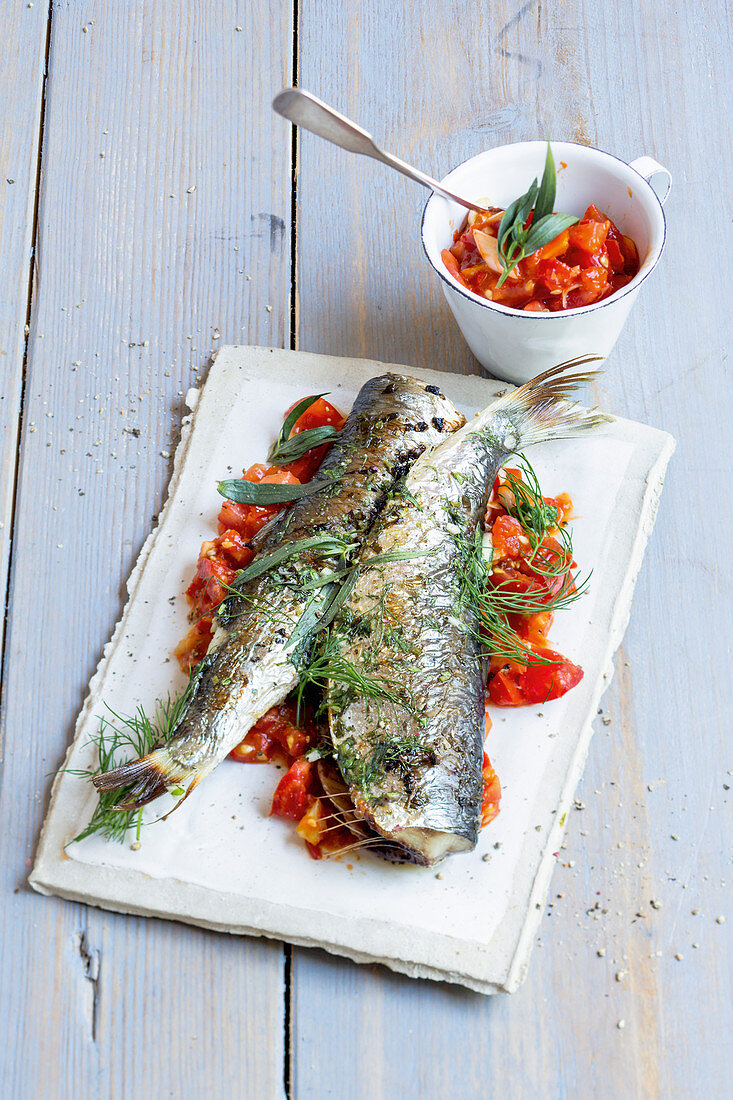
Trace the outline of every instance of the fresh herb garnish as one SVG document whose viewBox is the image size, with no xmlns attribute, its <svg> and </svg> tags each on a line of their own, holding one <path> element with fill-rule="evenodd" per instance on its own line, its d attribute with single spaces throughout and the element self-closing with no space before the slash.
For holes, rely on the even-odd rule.
<svg viewBox="0 0 733 1100">
<path fill-rule="evenodd" d="M 404 779 L 407 774 L 421 764 L 434 763 L 435 759 L 433 751 L 415 735 L 408 734 L 391 738 L 379 736 L 370 743 L 368 754 L 357 754 L 354 750 L 352 738 L 347 738 L 337 750 L 338 765 L 344 779 L 350 786 L 355 787 L 369 800 L 370 788 L 376 783 L 381 781 L 387 773 L 392 772 Z"/>
<path fill-rule="evenodd" d="M 290 542 L 269 553 L 258 555 L 251 564 L 238 571 L 232 587 L 236 589 L 237 585 L 253 579 L 278 566 L 290 558 L 296 557 L 306 550 L 316 551 L 323 557 L 344 557 L 357 548 L 358 544 L 333 535 L 315 535 Z"/>
<path fill-rule="evenodd" d="M 521 260 L 554 240 L 562 231 L 578 222 L 579 218 L 563 213 L 553 213 L 556 191 L 556 172 L 550 144 L 548 140 L 545 165 L 541 183 L 535 178 L 528 191 L 513 202 L 506 208 L 500 223 L 497 238 L 497 250 L 503 269 L 496 288 L 501 287 L 509 275 Z M 534 213 L 531 226 L 526 225 L 530 213 Z"/>
<path fill-rule="evenodd" d="M 309 395 L 293 407 L 286 418 L 279 434 L 268 455 L 268 461 L 274 465 L 285 465 L 301 457 L 314 448 L 334 442 L 340 434 L 340 430 L 330 425 L 324 425 L 303 431 L 291 437 L 291 433 L 299 418 L 316 402 L 326 394 Z"/>
<path fill-rule="evenodd" d="M 343 656 L 338 634 L 328 628 L 322 633 L 316 653 L 301 666 L 297 693 L 298 711 L 302 705 L 303 695 L 308 685 L 322 689 L 336 685 L 354 695 L 377 701 L 382 700 L 396 705 L 411 706 L 404 687 L 399 681 L 380 676 L 372 676 Z"/>
<path fill-rule="evenodd" d="M 526 666 L 556 663 L 533 651 L 518 635 L 510 623 L 510 616 L 528 616 L 565 609 L 583 595 L 590 579 L 590 574 L 577 584 L 570 567 L 573 559 L 571 534 L 560 526 L 555 535 L 560 550 L 552 550 L 542 545 L 550 529 L 556 528 L 558 519 L 557 510 L 545 504 L 536 473 L 523 455 L 519 460 L 526 481 L 508 473 L 505 479 L 509 484 L 515 500 L 506 508 L 522 525 L 531 547 L 527 562 L 538 576 L 559 583 L 533 590 L 516 591 L 513 583 L 496 583 L 492 576 L 491 557 L 486 554 L 480 530 L 476 532 L 473 541 L 461 535 L 457 540 L 464 562 L 461 577 L 461 601 L 471 607 L 479 623 L 475 635 L 491 654 Z"/>
<path fill-rule="evenodd" d="M 252 482 L 241 479 L 227 479 L 218 483 L 217 490 L 223 497 L 238 503 L 258 505 L 264 505 L 288 503 L 312 494 L 326 487 L 330 482 L 323 479 L 315 479 L 303 484 L 290 484 L 259 482 Z"/>
<path fill-rule="evenodd" d="M 90 779 L 134 759 L 144 756 L 170 739 L 179 723 L 187 706 L 192 685 L 196 675 L 195 670 L 184 692 L 177 696 L 158 701 L 152 718 L 140 705 L 132 716 L 120 715 L 107 706 L 111 718 L 101 716 L 98 733 L 90 739 L 96 748 L 98 761 L 96 768 L 75 770 L 69 769 L 70 774 Z M 130 828 L 135 827 L 138 841 L 142 822 L 142 810 L 121 810 L 117 808 L 131 790 L 131 786 L 98 794 L 98 800 L 89 823 L 72 841 L 80 841 L 94 834 L 101 834 L 104 838 L 123 843 Z"/>
</svg>

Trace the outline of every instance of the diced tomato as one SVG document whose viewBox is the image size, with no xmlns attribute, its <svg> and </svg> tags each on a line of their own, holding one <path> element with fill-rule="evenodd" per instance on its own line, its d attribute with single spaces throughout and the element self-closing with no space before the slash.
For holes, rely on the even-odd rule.
<svg viewBox="0 0 733 1100">
<path fill-rule="evenodd" d="M 533 664 L 521 671 L 515 666 L 506 666 L 490 678 L 488 692 L 490 701 L 499 706 L 517 706 L 543 703 L 560 697 L 577 685 L 583 677 L 583 670 L 551 649 L 540 647 L 534 647 L 534 652 L 538 655 L 546 658 L 554 663 Z"/>
<path fill-rule="evenodd" d="M 530 616 L 521 617 L 521 621 L 518 625 L 517 632 L 521 640 L 531 646 L 544 647 L 554 618 L 554 613 L 549 609 Z"/>
<path fill-rule="evenodd" d="M 605 243 L 610 225 L 610 220 L 587 220 L 570 227 L 568 231 L 568 245 L 585 253 L 590 257 L 598 253 Z"/>
<path fill-rule="evenodd" d="M 235 530 L 246 540 L 246 535 L 250 506 L 229 500 L 225 500 L 220 510 L 218 518 L 219 534 L 223 534 L 226 530 Z"/>
<path fill-rule="evenodd" d="M 254 556 L 253 552 L 246 543 L 242 535 L 237 530 L 232 529 L 222 532 L 217 541 L 222 552 L 227 560 L 238 568 L 244 568 L 251 562 Z"/>
<path fill-rule="evenodd" d="M 311 792 L 314 785 L 313 764 L 302 758 L 295 761 L 280 781 L 275 791 L 272 804 L 271 815 L 286 817 L 298 822 L 307 811 Z"/>
<path fill-rule="evenodd" d="M 555 651 L 538 648 L 535 653 L 557 663 L 549 664 L 539 664 L 528 667 L 519 679 L 518 685 L 525 702 L 529 704 L 541 703 L 558 698 L 577 685 L 583 677 L 583 670 Z"/>
<path fill-rule="evenodd" d="M 328 815 L 323 803 L 320 798 L 311 798 L 305 813 L 300 819 L 296 828 L 298 835 L 312 846 L 318 846 L 326 831 Z"/>
<path fill-rule="evenodd" d="M 608 239 L 606 243 L 606 250 L 609 261 L 614 272 L 623 272 L 625 268 L 626 260 L 620 246 L 616 240 L 612 239 Z"/>
<path fill-rule="evenodd" d="M 278 743 L 256 724 L 245 737 L 230 753 L 230 758 L 240 763 L 267 763 L 274 759 Z M 286 758 L 285 763 L 290 763 Z"/>
<path fill-rule="evenodd" d="M 196 576 L 185 592 L 199 613 L 204 614 L 214 609 L 224 599 L 227 589 L 236 575 L 236 569 L 229 565 L 220 553 L 216 540 L 203 544 L 197 567 Z"/>
<path fill-rule="evenodd" d="M 497 558 L 519 558 L 527 545 L 527 540 L 522 525 L 514 518 L 505 514 L 499 516 L 495 521 L 491 529 L 493 549 Z"/>
<path fill-rule="evenodd" d="M 460 283 L 468 289 L 470 289 L 463 279 L 459 266 L 459 261 L 451 250 L 445 249 L 440 253 L 443 261 L 450 274 Z"/>
<path fill-rule="evenodd" d="M 194 623 L 184 638 L 176 647 L 174 652 L 184 673 L 189 674 L 205 655 L 213 634 L 213 629 L 210 616 L 204 616 Z"/>
<path fill-rule="evenodd" d="M 604 222 L 607 220 L 605 215 L 601 213 L 599 209 L 594 204 L 590 204 L 583 215 L 582 221 L 584 222 L 588 221 L 595 222 Z"/>
<path fill-rule="evenodd" d="M 483 789 L 481 812 L 481 829 L 486 826 L 499 814 L 499 804 L 501 797 L 501 786 L 498 777 L 491 764 L 488 756 L 484 751 L 482 771 Z"/>
<path fill-rule="evenodd" d="M 282 511 L 286 504 L 274 504 L 272 505 L 246 505 L 247 512 L 240 530 L 245 539 L 252 539 L 263 526 L 275 515 Z M 288 469 L 256 464 L 244 472 L 244 480 L 262 483 L 275 484 L 300 484 L 299 479 Z"/>
<path fill-rule="evenodd" d="M 257 722 L 230 754 L 233 759 L 243 763 L 258 763 L 277 759 L 289 766 L 292 761 L 302 756 L 315 745 L 318 739 L 318 732 L 307 715 L 303 715 L 299 725 L 297 721 L 297 705 L 291 702 L 286 702 L 270 709 Z"/>
<path fill-rule="evenodd" d="M 521 691 L 518 686 L 519 673 L 510 668 L 498 672 L 489 680 L 488 695 L 491 702 L 498 706 L 522 706 L 525 701 Z"/>
<path fill-rule="evenodd" d="M 337 408 L 321 396 L 300 415 L 291 432 L 291 437 L 303 431 L 324 426 L 331 426 L 338 430 L 342 428 L 345 422 L 345 417 Z M 286 418 L 293 409 L 298 401 L 286 411 Z"/>
</svg>

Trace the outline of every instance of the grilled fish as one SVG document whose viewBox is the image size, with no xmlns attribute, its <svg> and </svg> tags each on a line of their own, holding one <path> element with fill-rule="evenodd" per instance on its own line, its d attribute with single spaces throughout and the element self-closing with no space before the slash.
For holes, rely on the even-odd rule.
<svg viewBox="0 0 733 1100">
<path fill-rule="evenodd" d="M 466 569 L 495 476 L 510 454 L 534 443 L 575 434 L 609 419 L 567 403 L 568 394 L 589 376 L 565 374 L 567 365 L 551 370 L 503 397 L 417 462 L 374 525 L 358 561 L 358 578 L 333 627 L 328 641 L 334 674 L 327 691 L 330 734 L 337 762 L 360 820 L 384 839 L 380 854 L 429 866 L 450 853 L 471 850 L 477 842 L 482 792 L 485 659 L 480 642 L 479 613 L 465 594 Z"/>
<path fill-rule="evenodd" d="M 120 808 L 138 808 L 175 786 L 182 786 L 187 794 L 231 751 L 261 715 L 286 697 L 298 680 L 297 651 L 302 648 L 305 622 L 315 626 L 334 586 L 319 582 L 351 558 L 395 486 L 419 455 L 466 421 L 438 388 L 410 377 L 389 373 L 369 380 L 360 390 L 345 426 L 318 470 L 318 490 L 299 499 L 276 519 L 257 551 L 263 556 L 281 551 L 285 554 L 275 567 L 237 587 L 238 593 L 224 601 L 209 650 L 192 677 L 184 713 L 170 741 L 150 754 L 93 778 L 98 791 L 120 791 Z M 316 546 L 295 547 L 306 540 L 312 544 L 320 533 L 327 535 L 342 552 L 324 552 Z M 309 588 L 306 582 L 316 579 L 320 586 Z"/>
</svg>

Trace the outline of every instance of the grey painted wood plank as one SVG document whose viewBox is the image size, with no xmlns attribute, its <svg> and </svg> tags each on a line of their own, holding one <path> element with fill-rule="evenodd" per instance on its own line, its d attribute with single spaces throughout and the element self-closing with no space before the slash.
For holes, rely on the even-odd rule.
<svg viewBox="0 0 733 1100">
<path fill-rule="evenodd" d="M 726 427 L 732 402 L 725 366 L 732 329 L 707 281 L 689 278 L 709 265 L 706 211 L 717 208 L 717 181 L 731 168 L 730 127 L 715 89 L 726 87 L 732 35 L 723 4 L 664 7 L 664 14 L 623 0 L 575 7 L 500 2 L 482 10 L 449 2 L 418 6 L 349 3 L 324 7 L 305 0 L 300 9 L 300 83 L 359 121 L 390 149 L 437 175 L 486 146 L 546 135 L 588 142 L 629 160 L 646 152 L 669 166 L 674 175 L 667 254 L 640 299 L 596 392 L 606 408 L 671 430 L 679 440 L 614 681 L 609 691 L 578 798 L 586 807 L 572 814 L 528 980 L 518 994 L 490 999 L 341 962 L 314 952 L 293 952 L 293 1068 L 296 1097 L 438 1096 L 653 1097 L 723 1096 L 728 1085 L 720 1036 L 733 1022 L 722 978 L 730 959 L 730 939 L 715 917 L 725 914 L 730 795 L 728 646 L 731 620 L 718 610 L 731 589 L 722 563 L 729 557 L 730 523 L 719 502 L 729 499 L 730 461 Z M 423 195 L 407 181 L 305 135 L 300 147 L 298 247 L 300 346 L 458 370 L 475 369 L 421 255 L 418 230 Z"/>
<path fill-rule="evenodd" d="M 180 6 L 140 1 L 123 5 L 57 4 L 53 17 L 39 218 L 38 277 L 32 312 L 2 723 L 6 748 L 0 788 L 4 912 L 0 978 L 7 1025 L 0 1072 L 8 1096 L 280 1096 L 283 1088 L 283 949 L 278 945 L 219 936 L 162 922 L 133 920 L 30 894 L 24 883 L 47 800 L 50 773 L 61 761 L 89 677 L 123 603 L 122 587 L 163 498 L 183 396 L 220 341 L 283 345 L 289 329 L 290 148 L 271 139 L 269 100 L 289 78 L 292 43 L 290 5 L 263 2 Z"/>
<path fill-rule="evenodd" d="M 0 297 L 0 595 L 4 613 L 0 618 L 0 656 L 3 650 L 4 614 L 15 485 L 26 325 L 32 264 L 33 230 L 48 21 L 48 3 L 32 5 L 16 0 L 5 5 L 2 14 L 3 31 L 2 60 L 0 67 L 0 252 L 3 266 L 3 291 Z"/>
</svg>

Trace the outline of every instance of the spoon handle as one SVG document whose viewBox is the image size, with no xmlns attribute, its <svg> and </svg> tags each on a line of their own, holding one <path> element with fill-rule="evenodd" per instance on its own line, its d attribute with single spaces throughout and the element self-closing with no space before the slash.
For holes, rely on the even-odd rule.
<svg viewBox="0 0 733 1100">
<path fill-rule="evenodd" d="M 376 144 L 372 135 L 316 97 L 298 88 L 289 88 L 280 92 L 273 101 L 274 110 L 289 121 L 351 152 L 368 156 L 383 163 L 431 190 L 435 191 L 471 210 L 487 212 L 485 207 L 467 200 L 444 188 L 438 181 L 416 169 L 400 159 L 380 149 Z"/>
</svg>

